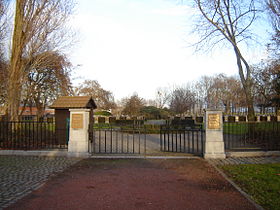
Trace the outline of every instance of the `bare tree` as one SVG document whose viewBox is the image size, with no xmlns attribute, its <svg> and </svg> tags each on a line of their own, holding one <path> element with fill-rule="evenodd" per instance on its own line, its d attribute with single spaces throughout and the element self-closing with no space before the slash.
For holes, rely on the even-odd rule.
<svg viewBox="0 0 280 210">
<path fill-rule="evenodd" d="M 18 108 L 20 104 L 23 84 L 29 72 L 27 71 L 34 68 L 25 68 L 31 62 L 38 67 L 41 57 L 36 55 L 46 52 L 58 52 L 68 45 L 68 33 L 64 29 L 69 17 L 72 13 L 74 4 L 73 4 L 72 0 L 16 0 L 15 16 L 12 43 L 12 48 L 9 69 L 7 103 L 7 110 L 10 120 L 18 120 Z M 40 60 L 35 61 L 36 57 Z"/>
<path fill-rule="evenodd" d="M 266 0 L 266 2 L 268 9 L 270 17 L 270 21 L 272 25 L 274 30 L 274 34 L 272 38 L 273 41 L 277 48 L 274 50 L 279 51 L 280 43 L 280 1 L 278 0 Z"/>
<path fill-rule="evenodd" d="M 7 93 L 7 79 L 6 79 L 8 75 L 7 65 L 0 57 L 0 82 L 1 80 L 0 85 L 0 105 L 1 107 L 4 103 L 5 105 Z"/>
<path fill-rule="evenodd" d="M 211 93 L 210 95 L 211 88 L 213 85 L 213 78 L 209 76 L 202 76 L 197 82 L 195 85 L 196 94 L 197 102 L 199 105 L 199 107 L 201 110 L 205 108 L 210 108 L 211 106 Z"/>
<path fill-rule="evenodd" d="M 9 24 L 8 19 L 9 21 L 8 10 L 8 1 L 4 0 L 0 0 L 0 58 L 4 57 L 3 56 L 3 50 L 7 36 Z"/>
<path fill-rule="evenodd" d="M 38 111 L 37 113 L 38 119 L 43 116 L 45 108 L 48 105 L 60 95 L 72 95 L 72 88 L 70 80 L 71 62 L 67 61 L 65 57 L 54 52 L 45 52 L 36 56 L 33 61 L 29 61 L 29 63 L 25 66 L 30 69 L 27 70 L 28 76 L 23 86 L 22 102 L 24 107 L 27 105 L 31 107 L 35 105 Z M 36 65 L 32 62 L 38 62 L 38 59 L 42 61 Z M 22 113 L 18 114 L 21 115 Z"/>
<path fill-rule="evenodd" d="M 96 103 L 98 108 L 100 109 L 107 110 L 112 109 L 116 107 L 116 102 L 115 104 L 113 93 L 109 91 L 102 88 L 98 81 L 94 80 L 85 80 L 85 81 L 74 88 L 74 91 L 75 95 L 82 96 L 92 96 Z"/>
<path fill-rule="evenodd" d="M 279 60 L 273 60 L 267 60 L 255 66 L 254 67 L 254 77 L 256 93 L 257 97 L 256 96 L 256 101 L 258 105 L 260 108 L 271 107 L 275 107 L 275 109 L 276 113 L 279 108 L 280 110 L 280 64 Z"/>
<path fill-rule="evenodd" d="M 239 79 L 236 78 L 232 76 L 231 77 L 227 77 L 227 76 L 223 74 L 220 74 L 215 77 L 214 82 L 215 80 L 213 87 L 216 93 L 216 97 L 219 99 L 223 106 L 226 113 L 229 113 L 235 109 L 238 108 L 246 106 L 246 102 L 244 93 L 242 90 L 242 85 Z"/>
<path fill-rule="evenodd" d="M 223 108 L 226 113 L 228 113 L 247 104 L 245 102 L 245 96 L 242 90 L 242 85 L 239 79 L 233 76 L 229 77 L 223 74 L 219 74 L 212 76 L 202 76 L 195 85 L 196 89 L 196 96 L 198 100 L 199 107 L 208 108 Z"/>
<path fill-rule="evenodd" d="M 200 36 L 200 40 L 197 44 L 197 46 L 206 46 L 211 48 L 217 44 L 229 44 L 232 48 L 235 54 L 239 75 L 245 93 L 248 110 L 248 116 L 249 120 L 254 120 L 254 112 L 252 88 L 251 69 L 249 64 L 241 50 L 240 45 L 241 42 L 247 41 L 252 39 L 252 34 L 250 29 L 257 17 L 258 10 L 255 4 L 255 0 L 206 0 L 194 0 L 196 7 L 199 11 L 200 16 L 197 23 L 195 30 Z"/>
<path fill-rule="evenodd" d="M 7 85 L 8 67 L 7 62 L 5 58 L 5 43 L 7 38 L 8 28 L 9 23 L 8 20 L 9 20 L 8 13 L 8 1 L 2 0 L 0 0 L 0 82 L 0 105 L 2 105 L 6 102 L 7 92 Z"/>
<path fill-rule="evenodd" d="M 190 87 L 176 87 L 172 92 L 170 96 L 170 110 L 174 112 L 179 114 L 183 114 L 186 112 L 191 112 L 194 107 L 195 103 L 195 94 L 191 89 Z"/>
<path fill-rule="evenodd" d="M 169 99 L 170 95 L 168 88 L 158 88 L 156 94 L 156 100 L 155 98 L 157 108 L 163 109 L 166 106 Z"/>
</svg>

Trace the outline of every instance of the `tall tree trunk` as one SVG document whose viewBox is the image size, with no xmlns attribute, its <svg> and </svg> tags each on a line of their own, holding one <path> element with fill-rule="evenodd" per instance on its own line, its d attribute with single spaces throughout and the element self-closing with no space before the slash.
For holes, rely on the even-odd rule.
<svg viewBox="0 0 280 210">
<path fill-rule="evenodd" d="M 251 87 L 248 88 L 248 86 L 245 91 L 246 96 L 246 100 L 248 109 L 248 121 L 255 121 L 255 114 L 254 107 L 253 103 L 254 105 L 254 101 L 251 91 Z"/>
<path fill-rule="evenodd" d="M 37 101 L 36 101 L 37 115 L 37 119 L 38 121 L 43 118 L 44 114 L 45 107 L 44 109 L 43 104 Z"/>
<path fill-rule="evenodd" d="M 9 79 L 8 77 L 9 82 L 8 86 L 7 103 L 7 113 L 10 121 L 14 121 L 18 120 L 18 111 L 20 104 L 22 85 L 23 75 L 22 58 L 24 46 L 25 39 L 24 28 L 24 10 L 25 0 L 16 0 L 16 12 L 15 17 L 13 37 L 11 57 L 10 61 L 9 72 Z"/>
<path fill-rule="evenodd" d="M 230 113 L 230 102 L 227 101 L 225 104 L 225 113 L 228 114 Z"/>
<path fill-rule="evenodd" d="M 249 65 L 242 56 L 238 48 L 236 47 L 234 47 L 238 67 L 239 71 L 239 75 L 241 80 L 242 86 L 244 90 L 246 98 L 246 102 L 248 110 L 248 121 L 255 121 L 254 101 L 253 95 L 252 94 L 252 90 L 251 75 L 250 66 Z M 245 77 L 243 68 L 242 63 L 243 63 L 246 69 L 247 73 L 246 77 Z"/>
</svg>

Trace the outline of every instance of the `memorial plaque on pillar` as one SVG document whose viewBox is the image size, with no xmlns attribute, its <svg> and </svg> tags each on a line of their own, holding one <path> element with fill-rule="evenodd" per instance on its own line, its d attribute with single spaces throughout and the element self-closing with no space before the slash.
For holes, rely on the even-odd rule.
<svg viewBox="0 0 280 210">
<path fill-rule="evenodd" d="M 76 129 L 83 129 L 83 114 L 72 114 L 71 128 Z"/>
<path fill-rule="evenodd" d="M 220 120 L 220 115 L 218 114 L 208 114 L 208 129 L 221 129 Z"/>
</svg>

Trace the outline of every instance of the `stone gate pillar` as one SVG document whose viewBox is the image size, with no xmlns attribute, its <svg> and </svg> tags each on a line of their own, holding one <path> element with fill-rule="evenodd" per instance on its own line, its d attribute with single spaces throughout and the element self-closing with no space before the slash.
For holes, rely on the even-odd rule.
<svg viewBox="0 0 280 210">
<path fill-rule="evenodd" d="M 224 147 L 223 134 L 223 126 L 222 111 L 218 110 L 206 110 L 205 117 L 205 129 L 206 135 L 204 145 L 204 157 L 205 159 L 218 158 L 222 158 L 222 159 L 226 158 Z"/>
<path fill-rule="evenodd" d="M 90 109 L 70 109 L 70 134 L 68 146 L 68 154 L 69 156 L 82 157 L 88 157 L 89 155 L 89 136 L 88 131 L 90 120 Z"/>
</svg>

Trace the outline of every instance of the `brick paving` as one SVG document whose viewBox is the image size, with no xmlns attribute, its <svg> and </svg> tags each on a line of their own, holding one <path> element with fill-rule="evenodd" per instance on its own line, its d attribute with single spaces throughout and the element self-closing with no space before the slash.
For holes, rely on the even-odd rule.
<svg viewBox="0 0 280 210">
<path fill-rule="evenodd" d="M 0 156 L 0 209 L 7 207 L 34 190 L 41 186 L 51 176 L 58 173 L 63 171 L 68 167 L 78 162 L 80 159 L 75 158 L 59 157 L 46 157 L 24 156 Z"/>
<path fill-rule="evenodd" d="M 78 162 L 81 159 L 62 157 L 46 157 L 24 156 L 0 156 L 0 209 L 7 207 L 33 191 L 43 185 L 47 180 L 47 179 L 56 174 L 63 171 L 70 166 Z M 273 156 L 271 157 L 232 157 L 222 160 L 211 160 L 210 162 L 215 165 L 238 164 L 257 164 L 276 163 L 280 163 L 280 157 Z"/>
<path fill-rule="evenodd" d="M 215 165 L 226 165 L 247 164 L 261 164 L 276 163 L 280 163 L 280 157 L 278 156 L 272 156 L 268 157 L 231 157 L 224 159 L 217 159 L 209 160 L 209 162 Z"/>
</svg>

